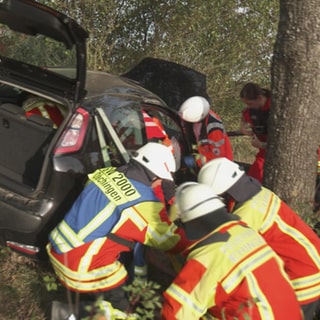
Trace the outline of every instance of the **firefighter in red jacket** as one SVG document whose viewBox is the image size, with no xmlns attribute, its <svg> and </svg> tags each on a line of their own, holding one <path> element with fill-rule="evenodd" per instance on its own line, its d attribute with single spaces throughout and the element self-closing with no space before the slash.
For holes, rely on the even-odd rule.
<svg viewBox="0 0 320 320">
<path fill-rule="evenodd" d="M 200 96 L 194 96 L 187 99 L 181 106 L 179 110 L 179 115 L 183 120 L 192 124 L 193 131 L 197 146 L 197 151 L 200 156 L 196 161 L 198 166 L 200 167 L 209 160 L 219 157 L 226 157 L 232 160 L 233 156 L 231 144 L 223 123 L 220 117 L 210 109 L 210 106 L 208 100 Z"/>
<path fill-rule="evenodd" d="M 162 319 L 168 320 L 175 319 L 188 320 L 199 319 L 207 313 L 217 319 L 231 320 L 235 319 L 268 320 L 282 320 L 286 319 L 295 320 L 302 320 L 303 316 L 295 294 L 283 269 L 281 261 L 260 235 L 245 224 L 235 215 L 228 213 L 226 208 L 220 197 L 214 194 L 209 186 L 192 182 L 188 182 L 179 186 L 176 193 L 176 204 L 182 225 L 188 238 L 194 242 L 186 249 L 187 257 L 184 266 L 172 283 L 164 293 L 164 301 L 162 311 Z"/>
<path fill-rule="evenodd" d="M 240 130 L 243 134 L 251 136 L 252 140 L 251 142 L 252 146 L 258 149 L 255 160 L 248 170 L 248 174 L 262 183 L 264 162 L 266 154 L 267 138 L 267 125 L 271 100 L 271 94 L 270 90 L 261 87 L 254 83 L 247 83 L 242 89 L 240 93 L 240 98 L 246 107 L 242 112 L 240 124 Z"/>
<path fill-rule="evenodd" d="M 159 179 L 173 180 L 171 173 L 175 171 L 175 161 L 171 152 L 166 146 L 151 142 L 139 148 L 128 164 L 118 168 L 110 167 L 99 169 L 89 175 L 89 182 L 64 218 L 50 234 L 47 251 L 55 272 L 63 284 L 72 291 L 87 293 L 102 293 L 105 300 L 111 303 L 116 309 L 125 310 L 128 306 L 128 301 L 122 288 L 128 278 L 128 273 L 125 267 L 121 262 L 124 254 L 132 251 L 136 243 L 140 243 L 170 252 L 180 252 L 187 242 L 182 230 L 178 229 L 168 218 L 163 202 L 155 195 L 151 185 Z"/>
<path fill-rule="evenodd" d="M 229 207 L 229 211 L 237 215 L 253 229 L 259 232 L 270 246 L 279 256 L 283 260 L 285 270 L 289 277 L 296 294 L 299 302 L 304 312 L 304 320 L 312 320 L 320 298 L 320 239 L 312 229 L 283 201 L 274 193 L 261 185 L 258 181 L 246 174 L 236 163 L 225 158 L 220 158 L 211 161 L 202 167 L 198 175 L 198 181 L 211 187 L 214 192 L 219 195 L 224 195 Z"/>
</svg>

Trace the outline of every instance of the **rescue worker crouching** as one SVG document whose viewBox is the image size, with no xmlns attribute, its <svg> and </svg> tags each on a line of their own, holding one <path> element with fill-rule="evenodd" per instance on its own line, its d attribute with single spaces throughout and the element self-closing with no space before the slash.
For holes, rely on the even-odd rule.
<svg viewBox="0 0 320 320">
<path fill-rule="evenodd" d="M 128 164 L 118 168 L 110 167 L 99 169 L 89 175 L 89 182 L 64 218 L 50 234 L 47 251 L 55 272 L 58 277 L 67 288 L 74 292 L 102 294 L 104 299 L 111 303 L 116 309 L 127 310 L 129 303 L 122 286 L 126 284 L 128 273 L 121 260 L 123 253 L 131 252 L 137 242 L 169 252 L 180 252 L 186 246 L 187 242 L 183 231 L 175 226 L 168 218 L 164 204 L 155 194 L 152 188 L 153 182 L 159 179 L 167 179 L 173 181 L 172 173 L 175 169 L 175 161 L 171 151 L 164 145 L 150 142 L 138 149 Z"/>
<path fill-rule="evenodd" d="M 198 181 L 207 185 L 211 188 L 213 192 L 224 197 L 227 203 L 229 211 L 237 215 L 250 227 L 261 234 L 268 244 L 278 255 L 283 261 L 285 270 L 290 279 L 291 283 L 304 314 L 304 320 L 313 320 L 317 307 L 320 303 L 320 239 L 312 229 L 300 218 L 298 214 L 294 211 L 272 191 L 264 187 L 255 179 L 248 175 L 240 168 L 238 164 L 225 158 L 221 158 L 212 160 L 202 167 L 198 175 Z"/>
<path fill-rule="evenodd" d="M 162 320 L 175 319 L 188 320 L 199 319 L 207 313 L 217 319 L 283 320 L 302 320 L 303 318 L 300 307 L 290 283 L 282 268 L 282 264 L 279 258 L 258 233 L 251 229 L 235 215 L 228 213 L 224 204 L 218 196 L 206 185 L 193 182 L 187 182 L 178 187 L 175 198 L 177 210 L 187 237 L 194 241 L 186 250 L 187 256 L 185 264 L 173 282 L 164 293 L 164 301 L 162 311 Z"/>
</svg>

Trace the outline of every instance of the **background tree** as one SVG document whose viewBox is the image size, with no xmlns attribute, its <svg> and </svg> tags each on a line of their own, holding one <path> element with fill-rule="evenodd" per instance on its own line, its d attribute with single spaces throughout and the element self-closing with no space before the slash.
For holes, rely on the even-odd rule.
<svg viewBox="0 0 320 320">
<path fill-rule="evenodd" d="M 244 82 L 255 81 L 263 85 L 270 86 L 270 65 L 278 18 L 278 0 L 250 0 L 246 1 L 232 0 L 217 0 L 213 1 L 201 0 L 136 0 L 132 1 L 122 0 L 84 0 L 70 1 L 60 0 L 50 1 L 44 0 L 43 2 L 65 12 L 81 23 L 90 34 L 88 45 L 88 69 L 98 69 L 118 74 L 124 73 L 147 56 L 168 60 L 186 65 L 207 75 L 207 82 L 208 92 L 213 102 L 214 109 L 223 117 L 228 129 L 237 129 L 239 124 L 239 115 L 242 108 L 239 99 L 239 92 Z"/>
<path fill-rule="evenodd" d="M 126 23 L 119 25 L 118 35 L 122 34 L 114 51 L 117 55 L 115 66 L 118 66 L 117 73 L 127 70 L 147 56 L 164 59 L 183 64 L 207 75 L 207 82 L 208 92 L 212 100 L 215 110 L 222 114 L 230 129 L 238 128 L 240 111 L 243 106 L 239 103 L 239 91 L 244 82 L 255 81 L 270 86 L 270 61 L 272 54 L 278 18 L 278 1 L 272 0 L 258 0 L 245 1 L 245 7 L 241 1 L 233 0 L 215 1 L 209 2 L 204 0 L 172 1 L 160 1 L 156 2 L 149 0 L 132 1 L 125 11 Z"/>
<path fill-rule="evenodd" d="M 320 31 L 320 2 L 315 0 L 300 1 L 296 0 L 280 0 L 280 18 L 274 53 L 272 69 L 272 103 L 269 127 L 267 156 L 265 166 L 265 183 L 290 204 L 295 206 L 306 205 L 309 209 L 313 199 L 313 195 L 315 187 L 316 161 L 317 159 L 316 152 L 320 139 L 319 125 L 320 121 L 320 67 L 319 63 L 320 49 L 319 35 Z"/>
</svg>

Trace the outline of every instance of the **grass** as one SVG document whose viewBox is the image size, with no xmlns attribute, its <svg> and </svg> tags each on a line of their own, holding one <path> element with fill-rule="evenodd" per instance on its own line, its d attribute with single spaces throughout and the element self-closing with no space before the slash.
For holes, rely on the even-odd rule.
<svg viewBox="0 0 320 320">
<path fill-rule="evenodd" d="M 11 251 L 10 248 L 0 247 L 0 270 L 1 274 L 0 279 L 0 320 L 50 320 L 51 303 L 55 300 L 66 303 L 71 299 L 75 301 L 74 295 L 67 291 L 58 281 L 48 262 L 36 262 Z M 144 305 L 144 309 L 142 309 L 140 319 L 155 319 L 154 314 L 159 314 L 161 306 L 161 293 L 165 287 L 169 285 L 173 278 L 171 265 L 165 265 L 164 254 L 153 249 L 149 253 L 149 258 L 152 263 L 157 260 L 162 259 L 158 269 L 150 265 L 150 272 L 153 274 L 150 281 L 144 285 L 135 284 L 126 288 L 131 292 L 132 302 L 132 306 L 139 307 L 140 303 Z M 94 320 L 98 319 L 95 316 Z"/>
<path fill-rule="evenodd" d="M 13 252 L 8 248 L 0 247 L 0 270 L 1 274 L 0 279 L 0 320 L 48 320 L 52 301 L 56 299 L 66 299 L 66 290 L 59 284 L 56 289 L 49 291 L 51 285 L 44 279 L 56 279 L 48 262 L 37 262 Z"/>
</svg>

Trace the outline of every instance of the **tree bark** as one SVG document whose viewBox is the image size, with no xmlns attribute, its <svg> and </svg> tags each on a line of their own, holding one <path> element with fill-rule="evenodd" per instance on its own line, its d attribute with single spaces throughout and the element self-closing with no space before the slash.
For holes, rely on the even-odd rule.
<svg viewBox="0 0 320 320">
<path fill-rule="evenodd" d="M 272 102 L 268 127 L 268 145 L 265 165 L 264 184 L 270 188 L 289 204 L 295 207 L 299 206 L 312 205 L 315 189 L 317 154 L 317 148 L 320 142 L 320 0 L 280 0 L 280 15 L 277 38 L 275 44 L 271 72 L 271 80 Z"/>
</svg>

